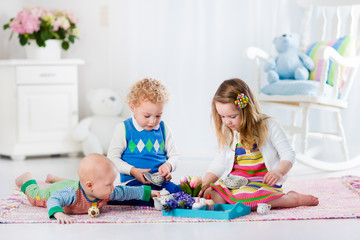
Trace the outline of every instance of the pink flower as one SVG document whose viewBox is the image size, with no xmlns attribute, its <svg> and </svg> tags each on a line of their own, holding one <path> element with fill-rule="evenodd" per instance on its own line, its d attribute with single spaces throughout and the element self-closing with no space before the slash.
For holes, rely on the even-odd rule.
<svg viewBox="0 0 360 240">
<path fill-rule="evenodd" d="M 40 24 L 41 22 L 37 16 L 32 15 L 32 14 L 29 10 L 25 9 L 25 10 L 19 12 L 18 14 L 9 25 L 12 30 L 17 33 L 22 34 L 26 33 L 31 34 L 39 30 L 40 28 Z"/>
<path fill-rule="evenodd" d="M 15 32 L 20 34 L 24 34 L 25 32 L 25 31 L 22 25 L 21 26 L 21 22 L 18 18 L 14 18 L 10 23 L 9 25 L 11 29 Z"/>
<path fill-rule="evenodd" d="M 183 176 L 181 177 L 180 178 L 180 184 L 187 183 L 188 185 L 188 178 Z"/>
<path fill-rule="evenodd" d="M 31 15 L 37 18 L 40 18 L 44 15 L 48 13 L 46 9 L 40 7 L 36 7 L 31 9 L 30 8 Z"/>
<path fill-rule="evenodd" d="M 78 23 L 78 19 L 74 14 L 72 11 L 68 10 L 67 9 L 66 14 L 67 18 L 69 19 L 71 23 L 75 24 Z"/>
<path fill-rule="evenodd" d="M 201 183 L 201 178 L 198 176 L 193 176 L 193 178 L 192 176 L 189 184 L 191 188 L 194 188 Z"/>
</svg>

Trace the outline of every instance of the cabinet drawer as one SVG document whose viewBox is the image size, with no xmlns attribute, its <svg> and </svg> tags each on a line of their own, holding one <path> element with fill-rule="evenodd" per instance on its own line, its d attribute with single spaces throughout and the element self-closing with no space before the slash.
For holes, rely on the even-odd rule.
<svg viewBox="0 0 360 240">
<path fill-rule="evenodd" d="M 48 84 L 69 83 L 76 83 L 77 75 L 77 66 L 20 66 L 16 68 L 17 77 L 16 78 L 17 84 Z"/>
</svg>

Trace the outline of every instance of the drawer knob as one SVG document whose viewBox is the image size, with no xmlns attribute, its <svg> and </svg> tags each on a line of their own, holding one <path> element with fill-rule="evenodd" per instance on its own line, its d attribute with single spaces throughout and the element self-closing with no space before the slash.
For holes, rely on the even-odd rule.
<svg viewBox="0 0 360 240">
<path fill-rule="evenodd" d="M 53 77 L 57 75 L 54 73 L 42 73 L 41 72 L 40 77 Z"/>
</svg>

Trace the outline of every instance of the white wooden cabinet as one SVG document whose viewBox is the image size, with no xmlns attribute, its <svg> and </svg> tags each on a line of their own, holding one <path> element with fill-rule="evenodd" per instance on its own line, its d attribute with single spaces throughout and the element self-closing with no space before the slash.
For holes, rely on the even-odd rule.
<svg viewBox="0 0 360 240">
<path fill-rule="evenodd" d="M 47 61 L 17 60 L 0 60 L 0 155 L 10 156 L 13 160 L 19 160 L 24 159 L 28 156 L 53 155 L 57 154 L 76 153 L 80 151 L 79 143 L 75 142 L 71 137 L 71 133 L 78 122 L 78 80 L 77 71 L 78 65 L 83 64 L 83 61 L 78 59 L 64 59 L 56 61 Z"/>
</svg>

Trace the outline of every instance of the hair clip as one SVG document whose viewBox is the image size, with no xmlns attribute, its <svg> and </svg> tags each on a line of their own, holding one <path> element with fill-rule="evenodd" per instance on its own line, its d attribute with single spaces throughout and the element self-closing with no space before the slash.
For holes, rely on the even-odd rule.
<svg viewBox="0 0 360 240">
<path fill-rule="evenodd" d="M 236 104 L 238 109 L 242 109 L 246 107 L 248 103 L 248 100 L 249 102 L 248 96 L 243 93 L 242 93 L 238 94 L 238 95 L 236 99 L 238 100 L 235 100 L 235 104 Z"/>
</svg>

